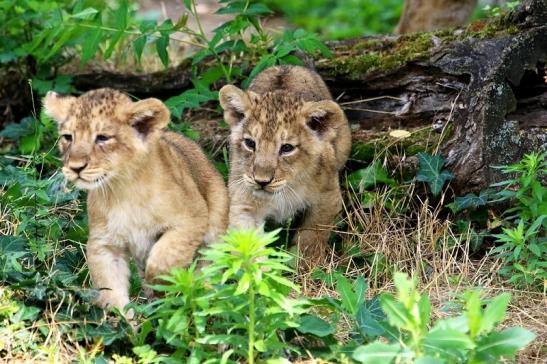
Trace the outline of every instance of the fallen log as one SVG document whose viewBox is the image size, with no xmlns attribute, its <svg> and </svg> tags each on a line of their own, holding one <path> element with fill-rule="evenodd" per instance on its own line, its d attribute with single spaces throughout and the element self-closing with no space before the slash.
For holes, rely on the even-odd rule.
<svg viewBox="0 0 547 364">
<path fill-rule="evenodd" d="M 334 57 L 312 59 L 316 69 L 324 78 L 335 96 L 345 109 L 352 128 L 355 145 L 353 158 L 366 160 L 371 152 L 379 150 L 376 142 L 382 141 L 402 146 L 408 156 L 424 149 L 438 149 L 446 158 L 447 166 L 455 175 L 452 185 L 458 193 L 477 191 L 505 177 L 491 167 L 514 162 L 531 150 L 547 150 L 547 89 L 545 65 L 547 60 L 547 3 L 543 0 L 527 0 L 513 12 L 491 21 L 472 24 L 465 29 L 397 36 L 371 37 L 328 43 Z M 174 95 L 190 87 L 190 69 L 186 61 L 176 68 L 148 75 L 95 74 L 74 76 L 75 87 L 85 90 L 98 87 L 111 86 L 142 96 Z M 411 132 L 411 138 L 395 143 L 388 135 L 390 129 L 404 129 Z M 223 138 L 226 133 L 226 129 L 216 128 L 213 134 L 205 130 L 205 134 Z"/>
</svg>

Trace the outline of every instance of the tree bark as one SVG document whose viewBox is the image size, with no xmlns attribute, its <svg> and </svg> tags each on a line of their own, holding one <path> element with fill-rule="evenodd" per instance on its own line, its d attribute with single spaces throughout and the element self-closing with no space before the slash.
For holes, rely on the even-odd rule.
<svg viewBox="0 0 547 364">
<path fill-rule="evenodd" d="M 328 43 L 334 57 L 313 59 L 314 66 L 328 84 L 333 94 L 344 107 L 351 125 L 355 147 L 353 157 L 366 160 L 368 152 L 373 152 L 372 141 L 404 147 L 407 156 L 424 149 L 440 151 L 446 158 L 447 166 L 455 175 L 452 185 L 458 193 L 477 191 L 506 177 L 491 167 L 518 161 L 525 153 L 535 150 L 547 150 L 547 88 L 545 66 L 547 59 L 547 3 L 543 0 L 527 0 L 513 12 L 489 22 L 475 23 L 465 29 L 399 36 L 371 37 Z M 175 95 L 190 87 L 191 72 L 187 62 L 183 62 L 179 67 L 150 75 L 78 75 L 74 78 L 75 86 L 80 89 L 110 86 L 142 96 Z M 389 138 L 390 129 L 405 129 L 412 133 L 411 137 L 400 142 Z M 223 138 L 227 130 L 216 128 L 213 137 Z"/>
</svg>

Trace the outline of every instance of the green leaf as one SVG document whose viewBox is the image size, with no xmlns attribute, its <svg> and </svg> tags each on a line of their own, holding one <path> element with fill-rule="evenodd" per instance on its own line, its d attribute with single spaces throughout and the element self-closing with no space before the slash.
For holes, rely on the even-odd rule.
<svg viewBox="0 0 547 364">
<path fill-rule="evenodd" d="M 479 334 L 483 334 L 488 333 L 494 328 L 496 324 L 500 322 L 504 319 L 508 304 L 509 304 L 511 297 L 509 293 L 505 292 L 493 298 L 484 311 L 482 317 L 480 324 Z"/>
<path fill-rule="evenodd" d="M 360 306 L 356 316 L 356 321 L 360 331 L 362 335 L 369 337 L 375 337 L 379 336 L 383 334 L 385 330 L 382 324 L 386 317 L 380 306 L 380 302 L 378 297 L 374 298 L 374 299 L 367 301 Z"/>
<path fill-rule="evenodd" d="M 82 54 L 81 60 L 80 61 L 82 65 L 85 65 L 91 58 L 95 56 L 100 43 L 102 39 L 103 31 L 100 27 L 101 24 L 99 23 L 96 28 L 91 29 L 88 34 L 84 39 Z"/>
<path fill-rule="evenodd" d="M 354 352 L 352 356 L 353 359 L 359 362 L 369 364 L 388 364 L 394 361 L 397 356 L 401 350 L 401 346 L 398 344 L 385 344 L 380 342 L 376 342 L 368 345 L 358 347 Z"/>
<path fill-rule="evenodd" d="M 426 182 L 429 186 L 434 196 L 438 195 L 441 191 L 445 183 L 453 178 L 453 176 L 448 170 L 443 170 L 444 162 L 444 158 L 439 155 L 435 155 L 435 156 L 424 153 L 418 153 L 419 169 L 416 177 L 417 181 Z"/>
<path fill-rule="evenodd" d="M 478 354 L 492 356 L 498 359 L 500 356 L 509 357 L 513 357 L 516 352 L 528 345 L 537 336 L 528 330 L 521 327 L 515 327 L 506 329 L 500 332 L 494 332 L 481 339 L 479 342 L 476 350 Z"/>
<path fill-rule="evenodd" d="M 341 299 L 342 305 L 346 311 L 352 315 L 356 315 L 358 307 L 358 303 L 359 299 L 354 291 L 352 286 L 348 279 L 343 276 L 342 274 L 338 274 L 336 277 L 337 284 L 336 289 L 339 294 Z"/>
<path fill-rule="evenodd" d="M 444 359 L 436 358 L 430 356 L 426 356 L 417 359 L 412 363 L 415 364 L 443 364 L 447 362 Z"/>
<path fill-rule="evenodd" d="M 386 184 L 391 186 L 395 186 L 397 184 L 395 180 L 390 178 L 385 170 L 382 166 L 378 161 L 374 161 L 371 165 L 363 169 L 358 170 L 354 172 L 349 175 L 348 180 L 351 186 L 356 190 L 362 192 L 366 189 L 373 187 L 380 184 Z"/>
<path fill-rule="evenodd" d="M 406 328 L 410 326 L 412 322 L 412 316 L 401 302 L 396 301 L 394 297 L 390 294 L 385 293 L 380 296 L 380 300 L 381 306 L 383 310 L 386 314 L 388 318 L 389 323 L 399 328 Z"/>
<path fill-rule="evenodd" d="M 433 350 L 433 352 L 447 350 L 468 350 L 473 349 L 474 345 L 473 341 L 466 334 L 454 329 L 447 328 L 445 329 L 438 329 L 430 331 L 426 337 L 425 342 L 428 348 Z"/>
<path fill-rule="evenodd" d="M 479 207 L 485 206 L 488 202 L 491 196 L 491 190 L 485 190 L 480 192 L 478 196 L 476 194 L 470 193 L 462 197 L 456 197 L 453 204 L 451 204 L 453 213 L 456 213 L 463 210 L 470 208 L 475 209 Z"/>
<path fill-rule="evenodd" d="M 162 35 L 161 37 L 157 39 L 155 43 L 156 45 L 156 50 L 161 61 L 166 68 L 169 64 L 169 58 L 167 48 L 169 44 L 169 36 L 167 35 Z"/>
<path fill-rule="evenodd" d="M 93 8 L 90 7 L 83 10 L 74 14 L 69 15 L 69 17 L 76 19 L 80 19 L 84 20 L 93 18 L 99 11 L 97 9 Z"/>
<path fill-rule="evenodd" d="M 320 337 L 324 337 L 333 334 L 335 331 L 333 327 L 326 321 L 316 316 L 312 315 L 305 315 L 300 318 L 300 322 L 297 330 L 305 334 L 311 334 Z"/>
<path fill-rule="evenodd" d="M 137 62 L 140 63 L 143 51 L 146 44 L 147 39 L 146 36 L 142 35 L 135 39 L 132 44 Z"/>
</svg>

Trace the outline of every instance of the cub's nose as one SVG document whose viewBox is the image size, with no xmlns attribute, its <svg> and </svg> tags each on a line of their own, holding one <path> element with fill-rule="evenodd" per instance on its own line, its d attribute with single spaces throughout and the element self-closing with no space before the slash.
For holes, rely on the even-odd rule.
<svg viewBox="0 0 547 364">
<path fill-rule="evenodd" d="M 272 178 L 268 180 L 254 179 L 255 183 L 256 183 L 263 188 L 265 187 L 272 182 L 273 178 L 272 176 Z"/>
<path fill-rule="evenodd" d="M 69 165 L 69 168 L 72 170 L 77 174 L 78 174 L 87 167 L 87 163 L 83 163 L 85 164 L 81 164 Z"/>
</svg>

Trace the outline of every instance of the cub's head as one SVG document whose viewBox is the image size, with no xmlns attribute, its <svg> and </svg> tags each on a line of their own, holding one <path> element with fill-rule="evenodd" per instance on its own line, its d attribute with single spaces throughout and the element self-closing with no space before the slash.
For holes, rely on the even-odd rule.
<svg viewBox="0 0 547 364">
<path fill-rule="evenodd" d="M 126 176 L 147 153 L 150 146 L 157 138 L 160 130 L 168 124 L 170 116 L 169 112 L 163 103 L 155 98 L 134 102 L 119 91 L 105 88 L 87 92 L 78 97 L 60 95 L 50 90 L 43 100 L 45 113 L 57 122 L 60 137 L 59 146 L 62 153 L 64 175 L 79 188 L 91 190 L 107 184 L 110 180 Z"/>
<path fill-rule="evenodd" d="M 315 101 L 304 101 L 298 95 L 282 91 L 277 91 L 258 94 L 251 91 L 244 91 L 232 85 L 222 87 L 219 96 L 221 105 L 224 110 L 224 118 L 231 128 L 232 177 L 236 177 L 230 183 L 254 189 L 257 194 L 274 193 L 288 187 L 312 182 L 315 176 L 321 173 L 330 173 L 337 170 L 336 159 L 338 129 L 348 125 L 345 116 L 338 104 L 331 100 Z"/>
</svg>

